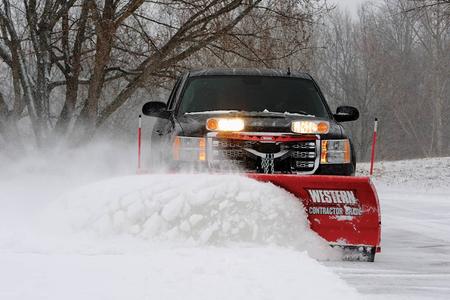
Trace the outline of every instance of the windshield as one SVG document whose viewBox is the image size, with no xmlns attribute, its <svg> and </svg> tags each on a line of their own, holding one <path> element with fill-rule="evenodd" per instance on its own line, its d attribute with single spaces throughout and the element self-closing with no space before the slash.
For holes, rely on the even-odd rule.
<svg viewBox="0 0 450 300">
<path fill-rule="evenodd" d="M 323 117 L 328 117 L 326 109 L 312 80 L 298 78 L 276 77 L 248 76 L 204 76 L 188 79 L 187 87 L 182 97 L 179 112 L 184 113 L 232 110 L 254 112 L 281 112 L 298 113 Z"/>
</svg>

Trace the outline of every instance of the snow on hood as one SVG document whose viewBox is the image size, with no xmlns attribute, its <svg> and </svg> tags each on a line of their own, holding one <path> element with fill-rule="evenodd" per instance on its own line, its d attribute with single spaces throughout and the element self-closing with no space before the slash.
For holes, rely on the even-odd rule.
<svg viewBox="0 0 450 300">
<path fill-rule="evenodd" d="M 264 245 L 275 245 L 307 251 L 311 256 L 320 259 L 328 259 L 337 258 L 338 252 L 330 248 L 327 243 L 311 231 L 301 202 L 288 192 L 269 183 L 261 183 L 243 176 L 231 175 L 179 174 L 177 175 L 146 175 L 122 177 L 103 181 L 85 186 L 67 194 L 63 198 L 52 205 L 48 215 L 60 217 L 58 227 L 64 226 L 71 230 L 95 233 L 98 237 L 129 236 L 151 241 L 181 243 L 185 245 L 201 245 L 226 246 L 238 243 Z"/>
</svg>

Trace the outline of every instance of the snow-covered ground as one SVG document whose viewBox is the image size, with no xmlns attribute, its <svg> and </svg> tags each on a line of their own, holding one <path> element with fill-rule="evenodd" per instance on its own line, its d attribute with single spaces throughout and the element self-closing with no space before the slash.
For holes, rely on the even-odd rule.
<svg viewBox="0 0 450 300">
<path fill-rule="evenodd" d="M 134 149 L 122 149 L 118 146 L 104 145 L 67 153 L 59 151 L 15 161 L 0 159 L 0 299 L 331 299 L 449 299 L 450 292 L 450 158 L 420 160 L 386 163 L 378 166 L 375 181 L 379 193 L 383 216 L 382 253 L 377 256 L 375 263 L 364 263 L 335 261 L 338 254 L 326 246 L 324 242 L 308 229 L 302 207 L 291 195 L 273 186 L 235 175 L 175 175 L 149 175 L 133 176 L 133 162 L 125 159 Z M 363 165 L 361 173 L 368 168 Z"/>
<path fill-rule="evenodd" d="M 323 264 L 330 267 L 349 284 L 357 288 L 362 294 L 372 294 L 382 296 L 392 296 L 396 299 L 450 299 L 450 158 L 435 158 L 431 159 L 408 160 L 393 162 L 384 162 L 377 165 L 374 181 L 378 191 L 382 213 L 382 253 L 378 255 L 374 264 L 332 262 Z M 368 174 L 368 165 L 362 164 L 360 174 Z"/>
</svg>

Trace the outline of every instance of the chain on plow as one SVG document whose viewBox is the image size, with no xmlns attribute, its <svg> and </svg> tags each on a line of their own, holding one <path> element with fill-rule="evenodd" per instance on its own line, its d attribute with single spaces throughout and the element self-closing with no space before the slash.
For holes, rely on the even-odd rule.
<svg viewBox="0 0 450 300">
<path fill-rule="evenodd" d="M 274 173 L 274 154 L 273 154 L 269 153 L 271 154 L 266 154 L 266 156 L 262 158 L 261 159 L 261 165 L 262 169 L 265 174 L 270 174 Z"/>
</svg>

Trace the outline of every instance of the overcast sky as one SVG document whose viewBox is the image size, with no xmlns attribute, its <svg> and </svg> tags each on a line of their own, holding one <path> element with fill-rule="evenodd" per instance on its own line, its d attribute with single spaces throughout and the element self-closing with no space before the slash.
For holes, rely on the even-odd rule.
<svg viewBox="0 0 450 300">
<path fill-rule="evenodd" d="M 357 12 L 357 10 L 360 4 L 367 1 L 368 0 L 329 0 L 330 3 L 332 3 L 336 4 L 342 8 L 347 9 L 355 16 Z"/>
</svg>

